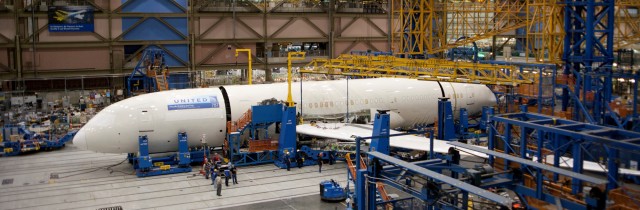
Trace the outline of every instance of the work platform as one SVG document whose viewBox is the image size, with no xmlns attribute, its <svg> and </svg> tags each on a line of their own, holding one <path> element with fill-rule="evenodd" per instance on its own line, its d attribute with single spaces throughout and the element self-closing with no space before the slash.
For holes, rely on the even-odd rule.
<svg viewBox="0 0 640 210">
<path fill-rule="evenodd" d="M 71 144 L 61 150 L 0 159 L 0 180 L 4 180 L 0 188 L 0 209 L 95 209 L 120 206 L 124 209 L 253 209 L 258 205 L 263 209 L 284 209 L 304 206 L 308 209 L 342 209 L 346 207 L 341 203 L 324 203 L 320 201 L 318 182 L 333 179 L 344 185 L 346 181 L 345 169 L 347 164 L 341 163 L 332 165 L 324 164 L 322 173 L 318 173 L 318 166 L 305 167 L 301 169 L 293 168 L 289 171 L 277 169 L 273 164 L 244 167 L 239 167 L 238 174 L 239 184 L 223 188 L 221 197 L 216 196 L 210 181 L 200 175 L 194 176 L 195 172 L 142 178 L 137 178 L 133 169 L 125 160 L 126 155 L 104 154 L 80 150 Z M 111 164 L 115 166 L 107 169 Z"/>
</svg>

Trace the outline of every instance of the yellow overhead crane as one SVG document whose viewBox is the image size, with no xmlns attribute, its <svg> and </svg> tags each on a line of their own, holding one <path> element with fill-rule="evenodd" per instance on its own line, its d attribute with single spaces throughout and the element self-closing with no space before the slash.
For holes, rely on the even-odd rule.
<svg viewBox="0 0 640 210">
<path fill-rule="evenodd" d="M 294 102 L 292 98 L 291 86 L 292 82 L 292 61 L 295 60 L 304 60 L 306 55 L 306 52 L 289 52 L 287 61 L 288 61 L 287 69 L 288 71 L 287 75 L 288 75 L 287 79 L 288 83 L 288 88 L 287 105 L 288 107 L 292 107 L 294 106 Z"/>
<path fill-rule="evenodd" d="M 239 55 L 239 52 L 245 52 L 249 55 L 247 55 L 248 61 L 248 85 L 252 85 L 252 58 L 251 49 L 236 49 L 235 54 L 236 60 Z M 237 60 L 236 63 L 237 65 Z"/>
<path fill-rule="evenodd" d="M 423 80 L 433 80 L 455 82 L 515 86 L 519 84 L 529 84 L 534 83 L 536 77 L 532 74 L 523 72 L 516 66 L 502 65 L 483 64 L 464 62 L 458 62 L 440 59 L 412 59 L 383 55 L 376 56 L 343 54 L 334 59 L 314 59 L 299 72 L 303 73 L 335 75 L 369 77 L 386 77 L 415 78 Z"/>
</svg>

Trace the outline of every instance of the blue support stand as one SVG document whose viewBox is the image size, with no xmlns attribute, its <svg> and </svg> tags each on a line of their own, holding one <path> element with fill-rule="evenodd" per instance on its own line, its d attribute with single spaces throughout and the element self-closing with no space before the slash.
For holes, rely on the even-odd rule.
<svg viewBox="0 0 640 210">
<path fill-rule="evenodd" d="M 296 107 L 294 106 L 289 107 L 285 106 L 282 117 L 282 123 L 281 132 L 279 138 L 278 153 L 280 158 L 274 161 L 275 165 L 281 168 L 285 168 L 286 167 L 284 158 L 287 151 L 289 154 L 289 158 L 296 158 L 297 139 L 296 132 Z"/>
<path fill-rule="evenodd" d="M 493 107 L 483 106 L 482 109 L 482 114 L 480 123 L 479 128 L 482 130 L 486 130 L 488 127 L 488 123 L 489 125 L 491 121 L 490 120 L 491 117 L 494 113 L 494 109 Z"/>
<path fill-rule="evenodd" d="M 467 133 L 470 126 L 469 123 L 469 119 L 468 112 L 466 108 L 461 108 L 460 111 L 459 119 L 459 123 L 457 125 L 457 135 L 461 138 L 467 138 Z"/>
<path fill-rule="evenodd" d="M 144 136 L 139 136 L 138 140 L 139 144 L 139 153 L 137 159 L 137 168 L 136 172 L 138 173 L 147 171 L 151 171 L 153 165 L 151 157 L 149 155 L 148 142 L 148 138 L 145 134 Z"/>
<path fill-rule="evenodd" d="M 188 142 L 186 133 L 179 133 L 178 136 L 179 145 L 178 158 L 178 167 L 184 168 L 185 167 L 190 167 L 191 159 L 191 155 L 189 151 Z"/>
<path fill-rule="evenodd" d="M 154 159 L 150 157 L 148 148 L 149 146 L 148 137 L 145 135 L 139 137 L 139 154 L 137 158 L 135 158 L 134 167 L 136 170 L 136 175 L 139 177 L 155 176 L 160 175 L 189 172 L 193 171 L 190 166 L 192 160 L 188 145 L 186 133 L 178 133 L 179 150 L 176 155 L 163 158 Z M 154 164 L 159 162 L 163 162 L 158 167 Z M 176 162 L 178 163 L 174 165 L 168 165 Z"/>
<path fill-rule="evenodd" d="M 445 140 L 455 140 L 455 133 L 453 113 L 451 103 L 448 99 L 450 98 L 439 98 L 438 105 L 438 126 L 437 135 L 438 139 Z"/>
<path fill-rule="evenodd" d="M 387 112 L 390 110 L 378 110 L 375 116 L 373 131 L 373 136 L 369 150 L 370 151 L 377 151 L 384 154 L 389 154 L 390 148 L 389 150 L 390 145 L 389 140 L 390 120 L 390 116 Z"/>
</svg>

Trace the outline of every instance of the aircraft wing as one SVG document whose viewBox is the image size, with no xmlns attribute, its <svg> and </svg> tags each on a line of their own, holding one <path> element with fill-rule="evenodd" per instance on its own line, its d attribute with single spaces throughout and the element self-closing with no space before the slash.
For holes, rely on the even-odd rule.
<svg viewBox="0 0 640 210">
<path fill-rule="evenodd" d="M 315 125 L 305 124 L 296 126 L 297 133 L 302 134 L 326 138 L 337 139 L 347 141 L 355 141 L 355 136 L 368 137 L 372 135 L 373 125 L 334 123 L 318 123 Z M 390 146 L 393 147 L 408 149 L 412 150 L 429 151 L 429 138 L 412 135 L 390 137 Z M 441 153 L 447 153 L 449 148 L 455 146 L 447 144 L 447 141 L 434 139 L 434 152 Z M 583 166 L 583 170 L 598 172 L 606 172 L 605 168 L 601 167 L 598 163 L 589 161 L 584 161 Z M 461 148 L 457 148 L 461 153 L 462 157 L 472 155 L 485 158 L 489 156 L 485 154 Z M 561 157 L 560 162 L 560 166 L 564 168 L 573 168 L 573 158 Z M 620 168 L 619 172 L 620 174 L 640 176 L 640 171 L 636 170 Z M 553 164 L 553 156 L 549 155 L 546 158 L 546 163 Z M 391 130 L 390 134 L 397 134 L 402 132 Z M 477 146 L 477 147 L 486 149 L 486 147 Z M 370 143 L 369 139 L 366 143 Z"/>
<path fill-rule="evenodd" d="M 336 123 L 318 123 L 314 126 L 307 124 L 296 126 L 297 133 L 302 134 L 326 138 L 337 139 L 347 141 L 355 141 L 356 136 L 365 137 L 369 137 L 372 135 L 373 125 Z M 403 136 L 390 137 L 390 146 L 393 147 L 413 150 L 428 151 L 430 150 L 430 142 L 428 138 L 412 135 L 407 135 Z M 441 153 L 447 153 L 450 147 L 455 147 L 446 143 L 447 141 L 434 139 L 434 152 Z M 486 154 L 460 148 L 456 148 L 461 151 L 461 155 L 466 156 L 470 154 L 482 157 L 487 157 Z M 390 134 L 399 134 L 399 131 L 391 130 Z M 370 143 L 371 139 L 367 139 L 367 143 Z"/>
<path fill-rule="evenodd" d="M 605 165 L 601 166 L 598 163 L 589 161 L 584 161 L 583 164 L 583 169 L 585 170 L 599 172 L 607 172 Z M 572 158 L 564 157 L 560 157 L 559 164 L 559 166 L 566 168 L 573 168 L 573 160 Z M 629 175 L 640 176 L 640 171 L 636 170 L 621 168 L 619 168 L 619 172 L 620 174 Z M 554 157 L 553 155 L 549 155 L 544 159 L 546 159 L 546 163 L 551 164 L 555 163 L 554 162 Z"/>
</svg>

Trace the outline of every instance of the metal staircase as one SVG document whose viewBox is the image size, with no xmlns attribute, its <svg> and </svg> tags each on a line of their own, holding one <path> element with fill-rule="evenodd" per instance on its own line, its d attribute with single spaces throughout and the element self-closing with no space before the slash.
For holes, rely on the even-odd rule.
<svg viewBox="0 0 640 210">
<path fill-rule="evenodd" d="M 227 123 L 227 127 L 228 133 L 236 132 L 240 132 L 250 123 L 251 123 L 252 110 L 250 109 L 249 109 L 236 121 L 228 121 Z"/>
</svg>

